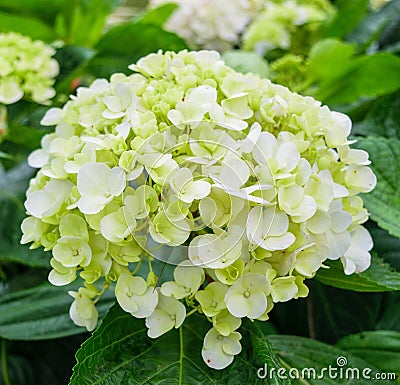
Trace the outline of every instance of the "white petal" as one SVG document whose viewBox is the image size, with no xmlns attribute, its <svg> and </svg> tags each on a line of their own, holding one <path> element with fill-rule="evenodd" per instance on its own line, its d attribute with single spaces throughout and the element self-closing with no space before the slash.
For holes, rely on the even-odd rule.
<svg viewBox="0 0 400 385">
<path fill-rule="evenodd" d="M 114 167 L 110 172 L 107 180 L 108 188 L 109 193 L 113 195 L 114 196 L 118 196 L 122 193 L 126 186 L 126 175 L 123 169 L 119 167 Z"/>
</svg>

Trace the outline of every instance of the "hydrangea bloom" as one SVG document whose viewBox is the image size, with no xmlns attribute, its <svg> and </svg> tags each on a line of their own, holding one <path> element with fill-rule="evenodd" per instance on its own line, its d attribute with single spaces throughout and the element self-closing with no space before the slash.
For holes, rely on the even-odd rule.
<svg viewBox="0 0 400 385">
<path fill-rule="evenodd" d="M 369 217 L 358 194 L 372 191 L 377 181 L 369 166 L 368 154 L 363 151 L 351 149 L 349 139 L 351 121 L 347 116 L 330 110 L 314 99 L 301 96 L 256 75 L 238 73 L 225 65 L 215 51 L 152 53 L 131 66 L 133 75 L 114 74 L 110 80 L 98 79 L 88 88 L 79 88 L 62 109 L 51 108 L 41 123 L 56 126 L 55 132 L 44 136 L 41 148 L 30 154 L 29 163 L 40 170 L 30 183 L 25 204 L 29 216 L 22 222 L 23 242 L 52 251 L 50 281 L 56 285 L 65 285 L 80 277 L 85 283 L 78 291 L 69 293 L 75 298 L 69 314 L 75 323 L 93 330 L 97 320 L 95 305 L 106 289 L 114 288 L 117 301 L 123 309 L 138 318 L 145 318 L 149 336 L 155 338 L 172 329 L 180 327 L 187 315 L 197 311 L 203 313 L 213 325 L 205 337 L 202 356 L 209 366 L 220 369 L 228 365 L 241 350 L 239 329 L 243 318 L 266 320 L 275 303 L 287 301 L 309 295 L 305 280 L 312 278 L 327 259 L 341 259 L 346 274 L 358 273 L 368 268 L 370 262 L 371 236 L 362 225 Z M 157 285 L 157 278 L 151 268 L 147 277 L 141 277 L 140 263 L 145 260 L 151 266 L 155 258 L 163 258 L 164 252 L 178 251 L 173 281 Z"/>
<path fill-rule="evenodd" d="M 176 33 L 189 43 L 194 48 L 216 49 L 220 51 L 229 49 L 239 43 L 240 39 L 240 35 L 247 25 L 255 16 L 262 7 L 264 0 L 156 0 L 150 0 L 150 6 L 158 6 L 167 3 L 176 3 L 179 7 L 166 22 L 165 27 L 168 30 Z"/>
<path fill-rule="evenodd" d="M 298 51 L 299 47 L 293 46 L 297 44 L 301 47 L 309 47 L 312 39 L 312 34 L 329 15 L 333 12 L 333 8 L 328 1 L 322 0 L 317 1 L 313 0 L 290 0 L 276 1 L 267 0 L 264 5 L 264 9 L 247 28 L 243 36 L 243 47 L 248 50 L 254 50 L 263 57 L 270 50 L 278 48 L 284 50 Z M 296 41 L 296 34 L 300 35 L 298 40 Z"/>
<path fill-rule="evenodd" d="M 30 37 L 24 36 L 13 32 L 8 33 L 0 33 L 0 103 L 7 104 L 11 104 L 16 102 L 24 97 L 32 100 L 38 103 L 45 104 L 55 95 L 55 91 L 52 87 L 55 78 L 59 72 L 58 62 L 51 57 L 55 53 L 54 49 L 48 46 L 39 40 L 32 41 Z"/>
</svg>

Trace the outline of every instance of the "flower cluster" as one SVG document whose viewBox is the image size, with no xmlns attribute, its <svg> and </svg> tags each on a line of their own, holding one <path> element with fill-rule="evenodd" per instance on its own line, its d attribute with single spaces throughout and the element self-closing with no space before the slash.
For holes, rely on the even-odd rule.
<svg viewBox="0 0 400 385">
<path fill-rule="evenodd" d="M 179 7 L 168 20 L 165 26 L 166 29 L 175 33 L 180 36 L 195 48 L 216 49 L 220 51 L 227 50 L 238 44 L 240 40 L 240 35 L 247 25 L 256 15 L 262 7 L 265 0 L 198 0 L 194 1 L 190 0 L 150 0 L 150 5 L 154 7 L 167 3 L 176 3 Z"/>
<path fill-rule="evenodd" d="M 265 1 L 264 9 L 252 23 L 247 28 L 243 36 L 243 47 L 247 50 L 254 50 L 262 56 L 271 50 L 276 49 L 289 50 L 297 52 L 302 47 L 309 47 L 312 42 L 312 38 L 313 34 L 318 28 L 333 12 L 333 8 L 328 1 L 322 0 L 317 1 L 313 0 L 290 0 L 276 1 Z"/>
<path fill-rule="evenodd" d="M 70 292 L 74 300 L 69 313 L 75 323 L 93 330 L 97 322 L 96 303 L 107 288 L 114 288 L 116 298 L 121 307 L 135 317 L 144 318 L 150 337 L 155 338 L 171 329 L 180 327 L 186 317 L 194 312 L 202 312 L 213 325 L 205 337 L 202 353 L 205 362 L 212 368 L 225 368 L 241 350 L 239 327 L 243 318 L 266 320 L 275 303 L 307 296 L 309 290 L 303 281 L 313 277 L 327 259 L 342 261 L 346 275 L 368 269 L 370 262 L 371 236 L 362 225 L 369 216 L 358 193 L 367 193 L 375 187 L 376 179 L 369 167 L 368 153 L 349 148 L 350 119 L 341 113 L 333 112 L 310 97 L 303 97 L 254 74 L 241 74 L 226 66 L 216 51 L 152 53 L 131 66 L 133 75 L 114 74 L 110 80 L 98 79 L 88 88 L 80 87 L 62 109 L 50 108 L 41 124 L 56 126 L 54 133 L 44 136 L 41 149 L 35 150 L 28 159 L 30 165 L 40 169 L 30 183 L 25 204 L 29 216 L 22 222 L 23 242 L 52 251 L 50 282 L 56 285 L 67 285 L 79 276 L 85 283 L 77 292 Z M 151 265 L 173 252 L 176 265 L 173 280 L 159 285 Z M 147 275 L 139 272 L 142 261 L 148 262 L 150 271 Z"/>
<path fill-rule="evenodd" d="M 56 52 L 40 40 L 33 41 L 28 37 L 12 32 L 9 33 L 0 33 L 0 103 L 7 104 L 15 103 L 24 97 L 32 100 L 38 103 L 44 104 L 55 95 L 55 91 L 52 87 L 55 78 L 59 72 L 58 62 L 51 57 Z"/>
</svg>

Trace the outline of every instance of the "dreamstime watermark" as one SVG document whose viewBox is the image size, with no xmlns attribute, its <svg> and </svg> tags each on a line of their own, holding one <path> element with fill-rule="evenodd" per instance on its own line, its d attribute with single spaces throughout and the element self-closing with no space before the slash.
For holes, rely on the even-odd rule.
<svg viewBox="0 0 400 385">
<path fill-rule="evenodd" d="M 259 379 L 271 379 L 275 378 L 284 379 L 298 379 L 311 380 L 327 378 L 337 380 L 352 380 L 356 379 L 377 380 L 396 380 L 396 374 L 389 372 L 374 372 L 372 368 L 366 367 L 361 369 L 354 367 L 347 367 L 348 362 L 346 357 L 342 356 L 339 356 L 336 361 L 336 366 L 330 365 L 318 369 L 311 367 L 300 369 L 292 367 L 293 368 L 281 368 L 277 369 L 274 367 L 269 368 L 266 363 L 256 371 Z"/>
</svg>

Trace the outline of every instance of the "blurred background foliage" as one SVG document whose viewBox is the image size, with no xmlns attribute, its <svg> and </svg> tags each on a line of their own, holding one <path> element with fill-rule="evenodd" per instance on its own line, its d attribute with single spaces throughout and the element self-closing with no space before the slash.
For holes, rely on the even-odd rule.
<svg viewBox="0 0 400 385">
<path fill-rule="evenodd" d="M 241 72 L 253 71 L 304 94 L 313 96 L 332 108 L 349 114 L 354 124 L 352 135 L 359 141 L 354 146 L 368 150 L 378 181 L 378 187 L 364 199 L 371 216 L 368 227 L 374 238 L 373 262 L 369 271 L 347 278 L 337 263 L 331 262 L 331 269 L 320 272 L 310 285 L 310 298 L 281 304 L 275 308 L 269 322 L 249 325 L 244 351 L 231 367 L 220 373 L 205 368 L 199 356 L 185 363 L 185 371 L 198 370 L 196 383 L 240 383 L 257 383 L 256 368 L 266 362 L 277 367 L 284 364 L 297 368 L 328 365 L 340 354 L 352 358 L 354 365 L 369 365 L 383 371 L 400 372 L 400 184 L 400 0 L 392 0 L 378 10 L 372 9 L 368 0 L 338 0 L 331 3 L 338 10 L 315 30 L 312 45 L 302 42 L 302 35 L 294 36 L 296 50 L 266 52 L 262 57 L 239 47 L 223 54 L 225 62 Z M 126 331 L 143 327 L 142 323 L 114 307 L 92 337 L 69 320 L 68 311 L 71 300 L 66 292 L 75 286 L 53 287 L 47 281 L 50 253 L 20 245 L 20 224 L 25 215 L 24 193 L 34 172 L 26 163 L 27 154 L 39 147 L 42 136 L 51 131 L 39 123 L 48 107 L 23 100 L 0 111 L 0 337 L 2 365 L 0 383 L 18 385 L 67 384 L 76 361 L 74 355 L 84 341 L 89 339 L 77 353 L 78 363 L 70 384 L 117 384 L 116 379 L 125 384 L 174 382 L 175 365 L 172 371 L 145 382 L 154 367 L 154 359 L 161 368 L 169 364 L 177 350 L 178 336 L 172 333 L 161 338 L 160 347 L 151 347 L 148 358 L 130 359 L 126 346 L 138 345 L 130 353 L 150 344 L 143 333 L 125 340 Z M 56 58 L 61 67 L 55 86 L 57 94 L 51 105 L 62 106 L 78 86 L 87 85 L 97 77 L 108 77 L 115 72 L 129 73 L 128 65 L 150 52 L 185 49 L 191 45 L 162 26 L 176 8 L 172 3 L 149 11 L 145 0 L 0 0 L 0 32 L 15 31 L 44 41 L 57 49 Z M 114 301 L 109 295 L 100 306 L 101 319 Z M 106 340 L 102 340 L 103 330 L 118 317 L 118 321 Z M 100 363 L 104 364 L 102 381 L 94 376 Z M 201 329 L 202 321 L 197 319 L 195 327 Z M 277 378 L 275 384 L 290 384 Z M 192 337 L 188 336 L 188 352 Z M 167 267 L 162 274 L 171 274 Z"/>
</svg>

